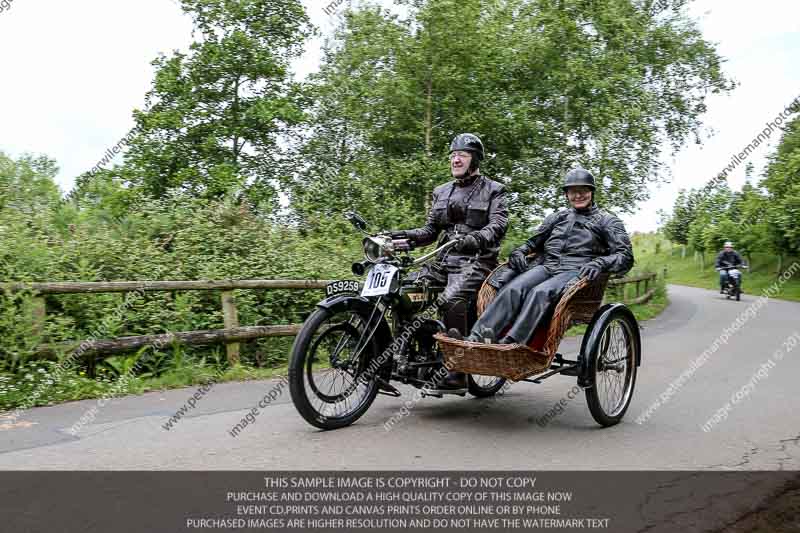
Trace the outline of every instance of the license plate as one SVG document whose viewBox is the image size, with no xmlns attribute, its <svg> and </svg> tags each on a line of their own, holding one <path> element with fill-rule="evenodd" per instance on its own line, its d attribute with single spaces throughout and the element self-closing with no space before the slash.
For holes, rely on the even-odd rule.
<svg viewBox="0 0 800 533">
<path fill-rule="evenodd" d="M 359 282 L 355 280 L 338 280 L 327 284 L 325 289 L 327 298 L 342 293 L 358 294 L 361 288 Z"/>
<path fill-rule="evenodd" d="M 390 290 L 392 280 L 398 268 L 391 265 L 381 264 L 377 264 L 370 271 L 367 276 L 361 295 L 365 297 L 372 296 L 376 296 L 388 294 Z"/>
</svg>

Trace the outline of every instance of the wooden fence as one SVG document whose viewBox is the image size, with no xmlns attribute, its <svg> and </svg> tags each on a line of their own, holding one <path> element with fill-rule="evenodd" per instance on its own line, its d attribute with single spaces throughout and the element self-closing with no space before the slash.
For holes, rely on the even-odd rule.
<svg viewBox="0 0 800 533">
<path fill-rule="evenodd" d="M 240 342 L 258 338 L 278 336 L 295 336 L 301 328 L 301 324 L 252 326 L 240 326 L 233 291 L 237 289 L 291 289 L 295 290 L 324 289 L 329 280 L 225 280 L 219 281 L 70 282 L 12 283 L 0 284 L 0 290 L 16 291 L 27 290 L 34 292 L 34 321 L 41 326 L 46 319 L 45 296 L 57 294 L 89 294 L 203 290 L 219 291 L 223 315 L 224 329 L 187 331 L 152 335 L 143 335 L 104 339 L 95 339 L 39 346 L 36 352 L 37 357 L 45 359 L 57 359 L 59 354 L 79 350 L 82 355 L 94 360 L 148 346 L 162 346 L 177 342 L 192 346 L 225 343 L 228 361 L 232 364 L 239 362 Z"/>
<path fill-rule="evenodd" d="M 90 357 L 90 371 L 95 360 L 148 346 L 162 346 L 177 342 L 193 346 L 225 343 L 227 359 L 232 364 L 239 362 L 240 342 L 258 338 L 280 336 L 295 336 L 299 331 L 301 324 L 252 326 L 240 326 L 238 319 L 238 313 L 233 291 L 237 289 L 288 289 L 295 290 L 324 289 L 330 280 L 225 280 L 219 281 L 69 282 L 25 283 L 10 283 L 0 284 L 0 290 L 13 291 L 28 290 L 34 292 L 34 320 L 40 329 L 46 319 L 45 296 L 56 294 L 88 294 L 204 290 L 220 291 L 221 305 L 223 312 L 224 329 L 188 331 L 153 335 L 143 335 L 104 339 L 96 339 L 40 346 L 36 353 L 38 357 L 46 359 L 57 359 L 59 354 L 80 349 L 81 356 Z M 626 303 L 641 303 L 651 298 L 655 291 L 655 287 L 648 290 L 648 282 L 656 280 L 656 274 L 644 274 L 636 277 L 609 280 L 609 285 L 615 291 L 622 290 L 621 298 Z M 625 287 L 635 284 L 635 298 L 628 300 Z M 640 283 L 644 283 L 644 292 L 640 294 Z M 620 299 L 617 292 L 612 298 Z"/>
<path fill-rule="evenodd" d="M 654 273 L 646 273 L 633 277 L 609 280 L 608 285 L 613 288 L 615 298 L 622 300 L 625 304 L 637 304 L 647 302 L 656 292 L 655 282 L 658 276 Z M 629 299 L 626 288 L 635 284 L 635 297 Z M 644 282 L 644 291 L 640 292 L 640 285 Z M 648 286 L 652 280 L 654 286 L 648 290 Z"/>
</svg>

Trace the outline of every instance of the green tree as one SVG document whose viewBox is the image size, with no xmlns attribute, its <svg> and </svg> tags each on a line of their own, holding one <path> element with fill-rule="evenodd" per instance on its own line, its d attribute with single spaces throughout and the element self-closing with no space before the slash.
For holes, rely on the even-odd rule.
<svg viewBox="0 0 800 533">
<path fill-rule="evenodd" d="M 638 1 L 616 0 L 607 2 L 523 0 L 484 2 L 477 0 L 403 0 L 408 16 L 403 19 L 373 6 L 347 12 L 313 82 L 313 105 L 309 129 L 289 191 L 302 217 L 354 207 L 366 209 L 384 194 L 404 213 L 415 210 L 419 219 L 433 186 L 447 179 L 445 155 L 450 138 L 458 132 L 471 131 L 483 136 L 491 157 L 484 166 L 488 174 L 507 183 L 515 196 L 515 212 L 525 222 L 564 202 L 556 184 L 566 168 L 578 164 L 592 169 L 607 183 L 598 199 L 608 207 L 628 210 L 647 196 L 647 183 L 659 179 L 662 142 L 676 149 L 699 127 L 706 94 L 730 89 L 732 85 L 720 71 L 720 58 L 685 13 L 681 2 L 668 2 L 669 9 L 656 13 Z M 384 206 L 379 215 L 391 225 L 396 217 Z"/>
<path fill-rule="evenodd" d="M 701 199 L 700 194 L 695 191 L 688 191 L 681 189 L 673 206 L 672 214 L 666 217 L 663 226 L 665 235 L 671 242 L 682 245 L 682 255 L 685 256 L 685 248 L 688 243 L 689 233 L 689 229 L 698 213 L 697 209 Z"/>
<path fill-rule="evenodd" d="M 747 182 L 740 193 L 735 193 L 728 216 L 735 224 L 730 230 L 730 239 L 734 241 L 735 248 L 746 257 L 752 269 L 752 253 L 765 251 L 768 247 L 767 208 L 768 204 L 766 196 L 757 188 Z"/>
<path fill-rule="evenodd" d="M 768 190 L 769 198 L 767 204 L 767 232 L 771 246 L 779 256 L 778 273 L 782 272 L 784 256 L 791 254 L 800 254 L 800 117 L 796 117 L 786 125 L 780 142 L 774 153 L 769 156 L 769 162 L 761 186 Z"/>
<path fill-rule="evenodd" d="M 726 233 L 732 230 L 735 225 L 729 218 L 729 213 L 732 197 L 730 189 L 725 181 L 716 181 L 713 188 L 707 188 L 689 193 L 692 198 L 694 215 L 687 231 L 687 244 L 697 252 L 701 260 L 701 268 L 705 269 L 705 253 L 709 251 L 713 252 L 721 247 L 722 241 L 729 238 Z"/>
<path fill-rule="evenodd" d="M 32 217 L 49 210 L 61 201 L 61 192 L 55 181 L 55 177 L 58 172 L 58 168 L 55 161 L 45 156 L 23 155 L 15 161 L 0 151 L 0 212 L 7 209 L 12 209 Z"/>
<path fill-rule="evenodd" d="M 180 0 L 182 10 L 193 17 L 196 39 L 188 53 L 177 52 L 155 59 L 156 74 L 152 89 L 147 93 L 145 110 L 133 112 L 139 132 L 133 141 L 124 166 L 118 171 L 123 180 L 139 187 L 150 197 L 163 197 L 168 189 L 179 189 L 199 197 L 213 198 L 233 194 L 244 194 L 253 202 L 267 207 L 274 206 L 276 196 L 272 183 L 281 170 L 279 137 L 302 119 L 302 97 L 289 72 L 289 62 L 300 53 L 303 40 L 309 33 L 308 21 L 301 3 L 295 0 Z"/>
</svg>

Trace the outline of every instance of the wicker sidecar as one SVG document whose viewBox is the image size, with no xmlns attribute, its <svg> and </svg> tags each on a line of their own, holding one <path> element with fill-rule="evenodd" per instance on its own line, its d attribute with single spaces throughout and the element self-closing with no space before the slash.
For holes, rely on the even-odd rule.
<svg viewBox="0 0 800 533">
<path fill-rule="evenodd" d="M 581 278 L 565 290 L 556 307 L 548 324 L 538 329 L 529 345 L 513 344 L 484 344 L 453 339 L 441 333 L 435 335 L 448 368 L 469 374 L 536 383 L 557 374 L 577 377 L 578 385 L 585 390 L 588 406 L 595 421 L 602 426 L 613 426 L 623 418 L 632 397 L 641 356 L 641 343 L 637 321 L 630 310 L 622 303 L 601 304 L 609 276 L 603 275 L 593 282 Z M 567 329 L 575 324 L 588 324 L 575 360 L 565 359 L 557 350 Z M 477 306 L 480 315 L 496 296 L 496 289 L 486 281 L 479 291 Z"/>
</svg>

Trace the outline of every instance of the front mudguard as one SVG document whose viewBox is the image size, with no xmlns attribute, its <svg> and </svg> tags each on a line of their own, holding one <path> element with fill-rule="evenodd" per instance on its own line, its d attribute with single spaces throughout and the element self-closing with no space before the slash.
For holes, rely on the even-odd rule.
<svg viewBox="0 0 800 533">
<path fill-rule="evenodd" d="M 317 303 L 317 307 L 325 309 L 334 313 L 355 311 L 367 317 L 369 317 L 373 311 L 376 303 L 361 296 L 347 295 L 331 296 Z M 380 364 L 382 377 L 387 380 L 391 374 L 391 363 L 393 359 L 391 349 L 393 338 L 390 327 L 383 316 L 374 335 L 378 350 L 378 357 L 384 359 Z"/>
<path fill-rule="evenodd" d="M 641 339 L 637 321 L 635 317 L 628 307 L 621 303 L 610 303 L 603 306 L 595 312 L 584 334 L 578 359 L 578 385 L 583 388 L 587 388 L 594 385 L 594 375 L 591 374 L 589 366 L 589 355 L 588 351 L 590 347 L 598 345 L 602 333 L 615 311 L 620 312 L 628 316 L 637 327 L 634 328 L 633 334 L 635 338 L 636 346 L 641 347 Z M 635 353 L 636 365 L 638 368 L 641 363 L 641 348 Z"/>
</svg>

